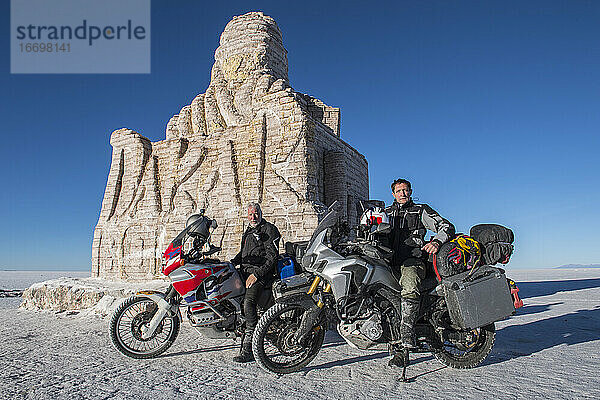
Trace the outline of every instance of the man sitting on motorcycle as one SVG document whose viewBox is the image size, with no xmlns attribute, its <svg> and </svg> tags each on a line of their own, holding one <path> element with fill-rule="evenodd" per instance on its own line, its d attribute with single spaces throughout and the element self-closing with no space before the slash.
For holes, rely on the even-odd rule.
<svg viewBox="0 0 600 400">
<path fill-rule="evenodd" d="M 257 302 L 263 290 L 273 281 L 276 271 L 280 234 L 276 226 L 266 221 L 262 216 L 262 211 L 259 203 L 249 203 L 247 210 L 247 218 L 249 225 L 242 237 L 240 251 L 231 261 L 233 265 L 240 265 L 240 271 L 245 282 L 246 290 L 244 301 L 244 309 L 246 326 L 239 355 L 234 357 L 234 361 L 242 363 L 254 360 L 251 349 L 252 335 L 258 321 L 257 310 Z"/>
<path fill-rule="evenodd" d="M 417 204 L 413 202 L 411 197 L 412 193 L 411 183 L 405 179 L 396 179 L 391 186 L 394 202 L 386 211 L 391 223 L 392 230 L 389 236 L 389 245 L 394 251 L 392 262 L 393 268 L 399 268 L 401 273 L 400 283 L 402 288 L 401 295 L 401 307 L 402 311 L 400 333 L 401 344 L 405 348 L 414 348 L 416 344 L 414 328 L 419 309 L 420 284 L 426 273 L 425 262 L 429 254 L 436 254 L 440 246 L 451 238 L 455 232 L 454 226 L 426 204 Z M 390 361 L 390 365 L 402 365 L 402 356 L 398 353 Z M 425 235 L 428 229 L 436 234 L 429 243 L 425 244 Z"/>
</svg>

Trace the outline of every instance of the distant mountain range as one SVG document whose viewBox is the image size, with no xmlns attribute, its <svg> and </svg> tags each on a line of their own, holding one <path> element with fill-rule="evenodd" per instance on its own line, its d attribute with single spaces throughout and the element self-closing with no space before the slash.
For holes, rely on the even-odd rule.
<svg viewBox="0 0 600 400">
<path fill-rule="evenodd" d="M 600 264 L 567 264 L 565 265 L 559 266 L 554 268 L 566 269 L 579 268 L 600 268 Z"/>
</svg>

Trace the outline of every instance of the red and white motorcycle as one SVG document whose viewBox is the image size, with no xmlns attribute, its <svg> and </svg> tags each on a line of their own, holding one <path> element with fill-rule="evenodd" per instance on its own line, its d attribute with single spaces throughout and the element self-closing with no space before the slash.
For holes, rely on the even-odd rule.
<svg viewBox="0 0 600 400">
<path fill-rule="evenodd" d="M 200 213 L 189 218 L 184 229 L 170 244 L 163 256 L 162 273 L 170 278 L 172 283 L 164 293 L 150 290 L 142 291 L 124 301 L 115 311 L 110 321 L 110 333 L 112 341 L 118 350 L 127 356 L 135 358 L 150 358 L 155 357 L 167 350 L 174 342 L 179 332 L 183 311 L 190 324 L 205 337 L 216 339 L 236 338 L 244 332 L 245 321 L 242 312 L 245 286 L 238 272 L 231 263 L 209 257 L 221 249 L 209 244 L 210 233 L 217 227 L 217 223 Z M 283 258 L 277 263 L 281 274 L 286 275 L 293 271 L 294 265 L 290 258 Z M 265 291 L 258 302 L 259 309 L 267 309 L 274 303 L 270 291 Z"/>
</svg>

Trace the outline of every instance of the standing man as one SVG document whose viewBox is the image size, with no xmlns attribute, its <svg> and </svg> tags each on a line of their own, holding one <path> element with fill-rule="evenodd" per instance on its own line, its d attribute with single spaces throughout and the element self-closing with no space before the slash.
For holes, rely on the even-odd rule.
<svg viewBox="0 0 600 400">
<path fill-rule="evenodd" d="M 443 243 L 447 242 L 455 232 L 454 226 L 426 204 L 416 204 L 411 200 L 412 192 L 411 183 L 405 179 L 397 179 L 391 184 L 392 193 L 395 200 L 393 204 L 386 209 L 392 228 L 389 238 L 391 247 L 394 251 L 392 266 L 400 269 L 401 273 L 400 283 L 402 288 L 401 295 L 401 305 L 402 311 L 400 332 L 401 338 L 401 343 L 404 348 L 414 348 L 416 344 L 414 326 L 418 315 L 420 295 L 419 288 L 421 280 L 426 276 L 425 263 L 429 254 L 435 254 Z M 390 361 L 390 365 L 401 365 L 402 359 L 399 353 Z M 425 235 L 428 229 L 436 234 L 429 243 L 425 244 Z"/>
<path fill-rule="evenodd" d="M 257 310 L 257 300 L 266 286 L 272 283 L 276 271 L 280 234 L 276 227 L 262 218 L 262 211 L 259 203 L 250 203 L 247 208 L 247 218 L 249 225 L 242 237 L 240 252 L 231 261 L 233 265 L 240 265 L 240 271 L 246 287 L 244 302 L 244 311 L 246 324 L 239 355 L 234 357 L 234 361 L 242 363 L 254 360 L 251 349 L 252 335 L 258 321 Z"/>
</svg>

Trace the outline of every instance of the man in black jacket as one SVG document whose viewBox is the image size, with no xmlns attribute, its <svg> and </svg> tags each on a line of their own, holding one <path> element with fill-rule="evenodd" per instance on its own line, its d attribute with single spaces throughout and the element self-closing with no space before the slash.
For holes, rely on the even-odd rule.
<svg viewBox="0 0 600 400">
<path fill-rule="evenodd" d="M 418 315 L 420 294 L 419 289 L 421 281 L 425 276 L 425 262 L 429 254 L 436 254 L 440 246 L 451 238 L 455 232 L 454 226 L 426 204 L 415 204 L 411 199 L 412 191 L 410 181 L 403 179 L 397 179 L 391 185 L 394 202 L 386 211 L 393 229 L 389 236 L 390 245 L 394 251 L 392 266 L 401 270 L 401 282 L 402 314 L 400 331 L 402 346 L 406 348 L 411 348 L 416 346 L 414 327 Z M 429 243 L 425 244 L 425 235 L 428 229 L 436 234 Z M 397 365 L 402 361 L 398 354 L 390 361 L 390 365 Z"/>
<path fill-rule="evenodd" d="M 252 335 L 258 321 L 257 310 L 257 301 L 264 288 L 271 284 L 275 276 L 280 234 L 276 227 L 262 218 L 262 212 L 259 203 L 250 203 L 247 216 L 249 226 L 242 236 L 241 249 L 231 262 L 235 265 L 240 265 L 241 277 L 245 280 L 246 290 L 244 301 L 244 310 L 246 322 L 246 327 L 239 355 L 233 358 L 237 362 L 248 362 L 253 360 L 251 348 Z"/>
</svg>

